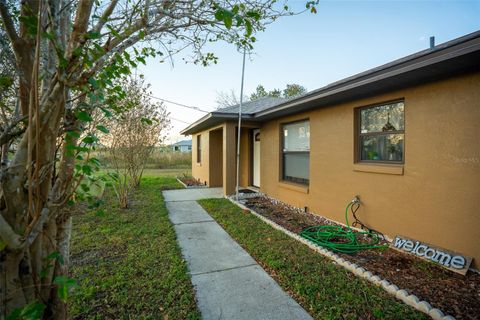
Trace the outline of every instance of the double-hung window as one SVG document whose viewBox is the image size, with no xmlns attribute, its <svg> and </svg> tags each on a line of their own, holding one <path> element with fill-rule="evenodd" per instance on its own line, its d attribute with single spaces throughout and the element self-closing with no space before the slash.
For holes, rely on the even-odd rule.
<svg viewBox="0 0 480 320">
<path fill-rule="evenodd" d="M 357 161 L 362 162 L 404 163 L 404 135 L 405 131 L 404 124 L 404 101 L 395 102 L 361 108 L 357 109 L 357 119 L 358 123 L 357 138 Z"/>
<path fill-rule="evenodd" d="M 282 127 L 282 166 L 283 164 L 282 175 L 283 180 L 306 185 L 309 185 L 309 169 L 310 147 L 310 126 L 308 120 L 285 124 Z"/>
</svg>

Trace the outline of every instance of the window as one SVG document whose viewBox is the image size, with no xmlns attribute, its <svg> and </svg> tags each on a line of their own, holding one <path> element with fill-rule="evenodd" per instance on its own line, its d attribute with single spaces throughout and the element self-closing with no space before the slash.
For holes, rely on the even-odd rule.
<svg viewBox="0 0 480 320">
<path fill-rule="evenodd" d="M 404 159 L 404 101 L 391 103 L 361 108 L 357 112 L 358 123 L 357 142 L 358 148 L 356 157 L 359 162 L 403 163 Z"/>
<path fill-rule="evenodd" d="M 282 162 L 283 166 L 282 175 L 283 180 L 308 185 L 309 183 L 309 166 L 310 130 L 309 121 L 298 121 L 300 122 L 291 123 L 283 125 L 282 129 L 283 145 L 282 155 L 283 157 Z"/>
<path fill-rule="evenodd" d="M 197 135 L 197 163 L 201 163 L 201 135 Z"/>
</svg>

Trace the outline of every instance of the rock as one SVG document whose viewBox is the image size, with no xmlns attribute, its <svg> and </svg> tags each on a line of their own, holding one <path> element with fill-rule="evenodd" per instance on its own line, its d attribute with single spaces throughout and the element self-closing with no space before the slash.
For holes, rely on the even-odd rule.
<svg viewBox="0 0 480 320">
<path fill-rule="evenodd" d="M 434 308 L 432 308 L 428 313 L 428 314 L 432 319 L 437 320 L 443 320 L 444 316 L 444 314 L 441 310 Z"/>
<path fill-rule="evenodd" d="M 372 282 L 378 285 L 380 284 L 381 280 L 381 278 L 379 276 L 375 275 L 376 276 L 372 276 L 370 279 Z"/>
<path fill-rule="evenodd" d="M 456 320 L 453 316 L 447 315 L 443 317 L 443 320 Z"/>
<path fill-rule="evenodd" d="M 396 294 L 399 289 L 398 286 L 394 285 L 395 284 L 390 284 L 386 289 L 387 292 L 393 295 L 397 295 Z"/>
<path fill-rule="evenodd" d="M 389 281 L 388 281 L 384 279 L 384 280 L 381 281 L 380 284 L 385 290 L 390 284 Z"/>
<path fill-rule="evenodd" d="M 408 292 L 402 289 L 403 290 L 398 290 L 395 296 L 399 299 L 402 300 L 408 296 Z"/>
<path fill-rule="evenodd" d="M 366 270 L 364 268 L 360 267 L 358 269 L 357 267 L 354 271 L 355 274 L 359 276 L 362 276 Z"/>
<path fill-rule="evenodd" d="M 418 310 L 428 314 L 429 312 L 432 308 L 430 304 L 428 302 L 424 301 L 420 301 L 417 305 L 416 307 Z"/>
<path fill-rule="evenodd" d="M 406 298 L 405 303 L 417 309 L 417 305 L 419 301 L 419 298 L 416 296 L 412 294 L 413 295 L 410 295 Z"/>
</svg>

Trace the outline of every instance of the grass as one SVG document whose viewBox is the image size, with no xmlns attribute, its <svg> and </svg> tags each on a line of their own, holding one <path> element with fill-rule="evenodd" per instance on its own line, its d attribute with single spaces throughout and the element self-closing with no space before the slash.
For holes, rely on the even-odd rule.
<svg viewBox="0 0 480 320">
<path fill-rule="evenodd" d="M 91 212 L 80 213 L 74 216 L 71 261 L 71 276 L 78 281 L 79 285 L 69 306 L 72 319 L 199 319 L 200 315 L 197 309 L 192 285 L 187 271 L 186 262 L 182 259 L 173 228 L 168 218 L 161 191 L 165 189 L 182 188 L 176 180 L 174 172 L 168 172 L 168 177 L 161 173 L 144 177 L 140 187 L 132 197 L 132 205 L 130 209 L 119 209 L 116 205 L 114 199 L 106 195 L 105 215 L 100 217 Z"/>
<path fill-rule="evenodd" d="M 146 168 L 155 169 L 191 169 L 192 161 L 192 152 L 174 152 L 169 149 L 161 148 L 155 148 L 145 161 Z M 93 155 L 97 158 L 104 164 L 111 167 L 112 162 L 112 158 L 110 153 L 105 149 L 101 149 L 96 151 Z"/>
<path fill-rule="evenodd" d="M 244 211 L 225 199 L 208 199 L 198 201 L 221 226 L 266 269 L 273 278 L 288 292 L 316 319 L 428 319 L 429 317 L 409 307 L 395 299 L 382 289 L 356 277 L 341 267 L 334 264 L 328 259 L 313 251 L 304 245 L 266 224 L 251 214 Z"/>
</svg>

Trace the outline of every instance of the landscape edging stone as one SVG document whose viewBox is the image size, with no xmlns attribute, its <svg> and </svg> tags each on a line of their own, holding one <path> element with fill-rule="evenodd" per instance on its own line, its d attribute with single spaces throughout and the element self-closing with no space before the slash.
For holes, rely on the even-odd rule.
<svg viewBox="0 0 480 320">
<path fill-rule="evenodd" d="M 271 220 L 259 214 L 251 209 L 229 197 L 225 197 L 230 201 L 242 209 L 247 210 L 255 216 L 267 224 L 306 245 L 311 249 L 332 260 L 337 264 L 343 267 L 356 275 L 369 281 L 375 285 L 381 287 L 388 293 L 392 295 L 399 300 L 421 312 L 426 314 L 435 320 L 456 320 L 453 316 L 444 314 L 441 310 L 432 307 L 429 302 L 421 300 L 416 296 L 412 294 L 410 295 L 406 290 L 402 289 L 386 280 L 381 278 L 377 275 L 373 275 L 371 272 L 348 261 L 329 250 L 326 249 L 314 243 L 283 227 Z"/>
</svg>

